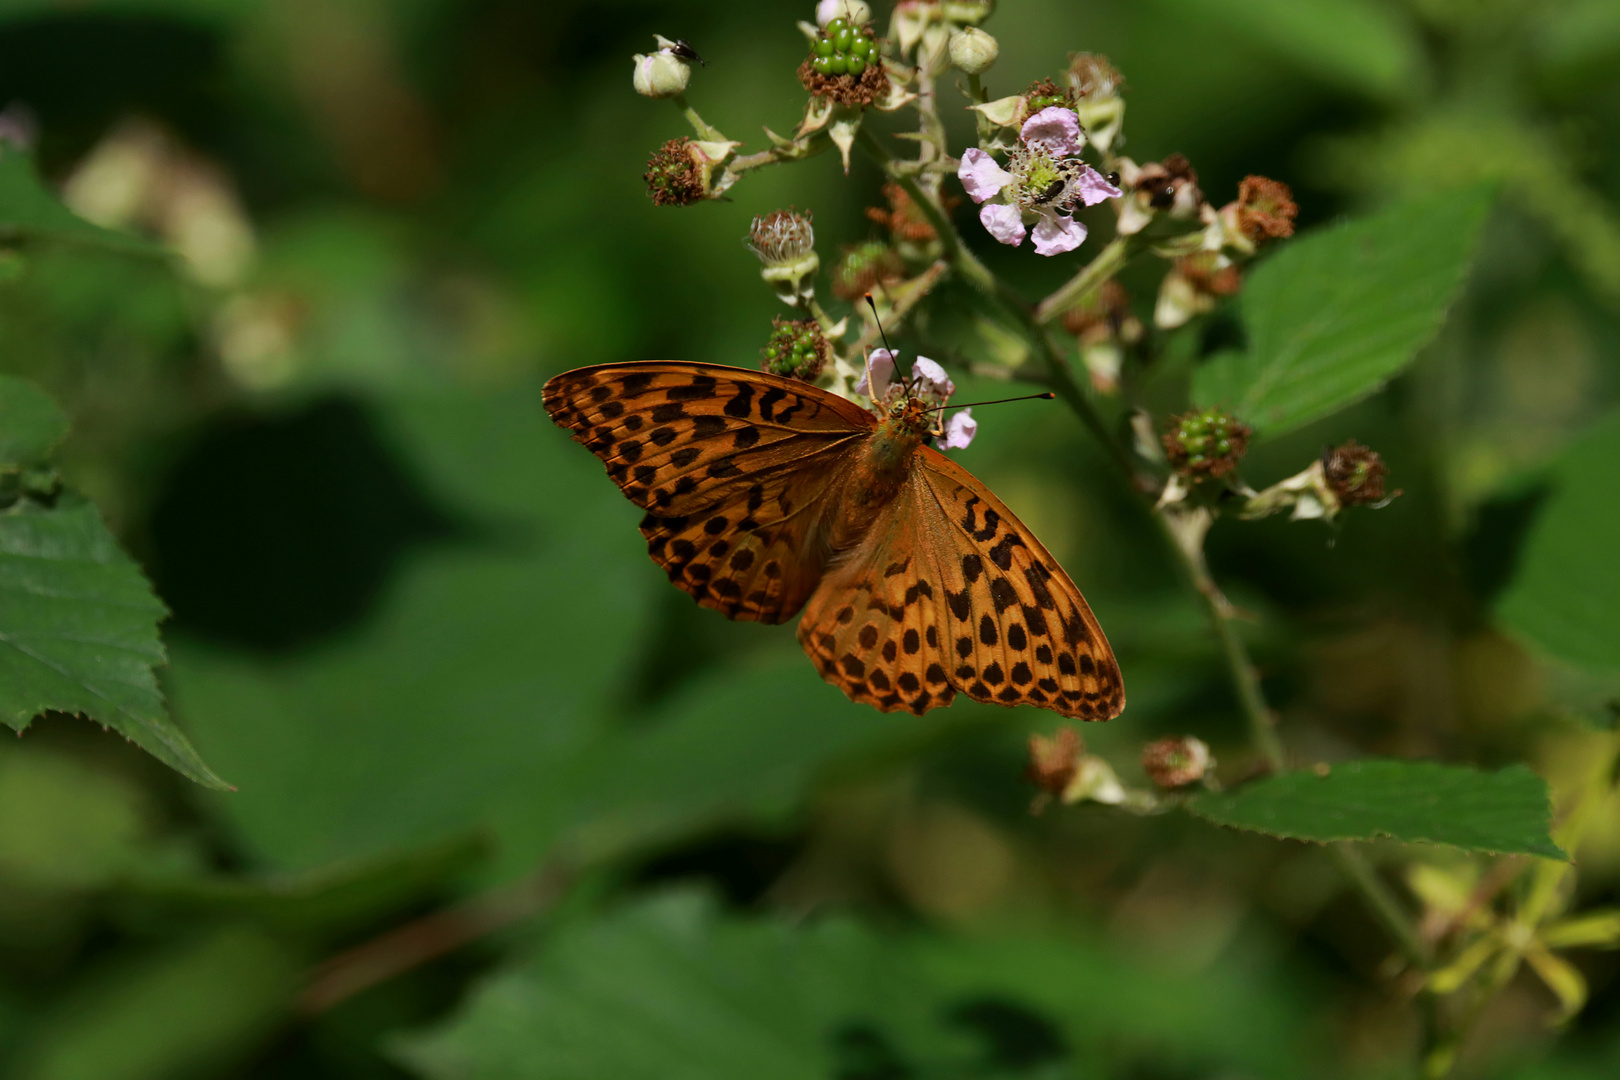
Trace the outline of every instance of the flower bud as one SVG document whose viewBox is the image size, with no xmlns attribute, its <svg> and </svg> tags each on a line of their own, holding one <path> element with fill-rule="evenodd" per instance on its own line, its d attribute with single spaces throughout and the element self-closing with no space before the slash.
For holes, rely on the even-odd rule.
<svg viewBox="0 0 1620 1080">
<path fill-rule="evenodd" d="M 1144 746 L 1142 754 L 1142 765 L 1150 780 L 1160 789 L 1171 789 L 1185 786 L 1202 779 L 1214 763 L 1208 745 L 1194 736 L 1161 739 Z"/>
<path fill-rule="evenodd" d="M 678 45 L 658 35 L 660 49 L 649 55 L 638 54 L 634 55 L 633 84 L 636 93 L 653 98 L 672 98 L 684 92 L 689 82 L 690 68 L 677 52 Z"/>
<path fill-rule="evenodd" d="M 1251 429 L 1220 409 L 1211 407 L 1173 418 L 1170 427 L 1161 438 L 1168 460 L 1178 474 L 1197 483 L 1205 479 L 1217 479 L 1232 472 L 1245 453 Z"/>
<path fill-rule="evenodd" d="M 995 0 L 944 0 L 940 5 L 942 18 L 951 25 L 964 26 L 975 25 L 983 21 L 993 13 L 995 8 Z"/>
<path fill-rule="evenodd" d="M 816 25 L 824 30 L 834 19 L 842 18 L 848 25 L 859 26 L 869 23 L 873 17 L 870 5 L 863 0 L 819 0 L 816 10 Z"/>
<path fill-rule="evenodd" d="M 779 318 L 773 319 L 773 333 L 761 352 L 761 369 L 777 375 L 813 382 L 820 373 L 831 355 L 831 348 L 816 319 L 786 320 Z"/>
<path fill-rule="evenodd" d="M 989 69 L 997 59 L 999 52 L 999 45 L 994 37 L 976 27 L 969 27 L 952 34 L 949 40 L 948 48 L 951 61 L 956 68 L 970 75 L 978 75 Z"/>
<path fill-rule="evenodd" d="M 813 279 L 819 268 L 819 259 L 814 249 L 814 232 L 810 216 L 798 214 L 791 210 L 779 210 L 753 219 L 748 242 L 763 264 L 761 274 L 762 278 L 773 285 L 783 302 L 797 306 L 813 297 Z"/>
</svg>

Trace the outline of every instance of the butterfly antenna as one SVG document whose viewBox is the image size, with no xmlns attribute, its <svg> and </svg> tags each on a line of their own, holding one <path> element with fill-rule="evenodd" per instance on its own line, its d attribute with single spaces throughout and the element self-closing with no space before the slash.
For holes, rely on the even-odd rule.
<svg viewBox="0 0 1620 1080">
<path fill-rule="evenodd" d="M 1053 400 L 1056 396 L 1055 392 L 1048 391 L 1040 393 L 1015 397 L 957 404 L 942 405 L 931 411 L 940 411 L 947 408 L 964 408 L 1029 400 Z"/>
<path fill-rule="evenodd" d="M 907 372 L 901 369 L 898 356 L 887 341 L 886 334 L 882 326 L 872 294 L 868 291 L 864 297 L 872 312 L 875 324 L 886 349 L 900 374 L 902 383 L 908 395 L 911 393 L 911 381 Z"/>
</svg>

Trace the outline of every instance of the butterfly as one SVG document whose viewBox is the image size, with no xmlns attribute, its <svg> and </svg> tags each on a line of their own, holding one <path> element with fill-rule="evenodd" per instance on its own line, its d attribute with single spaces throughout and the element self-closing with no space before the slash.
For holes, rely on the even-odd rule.
<svg viewBox="0 0 1620 1080">
<path fill-rule="evenodd" d="M 1080 591 L 1030 531 L 980 481 L 927 443 L 939 431 L 937 406 L 906 389 L 876 413 L 808 383 L 759 371 L 697 362 L 630 362 L 581 368 L 555 376 L 543 387 L 544 405 L 555 422 L 601 459 L 627 498 L 647 512 L 640 525 L 651 555 L 677 587 L 731 619 L 780 624 L 802 611 L 797 638 L 824 678 L 856 702 L 919 714 L 950 703 L 958 692 L 985 703 L 1037 705 L 1076 719 L 1105 720 L 1117 715 L 1125 704 L 1121 674 L 1110 646 Z"/>
</svg>

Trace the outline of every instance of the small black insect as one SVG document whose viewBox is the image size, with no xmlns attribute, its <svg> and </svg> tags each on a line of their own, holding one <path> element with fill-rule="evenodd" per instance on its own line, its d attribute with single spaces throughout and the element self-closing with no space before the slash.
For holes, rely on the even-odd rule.
<svg viewBox="0 0 1620 1080">
<path fill-rule="evenodd" d="M 1064 190 L 1066 182 L 1062 179 L 1056 179 L 1042 193 L 1033 199 L 1034 205 L 1043 205 L 1056 199 Z"/>
<path fill-rule="evenodd" d="M 1150 202 L 1153 207 L 1160 209 L 1164 209 L 1173 205 L 1176 193 L 1175 185 L 1171 184 L 1154 191 L 1150 198 Z"/>
<path fill-rule="evenodd" d="M 1116 170 L 1106 174 L 1105 178 L 1109 184 L 1117 187 L 1120 183 L 1121 177 L 1120 173 Z"/>
<path fill-rule="evenodd" d="M 707 63 L 685 39 L 676 39 L 670 49 L 673 54 L 687 60 L 697 63 L 701 66 L 707 67 Z"/>
</svg>

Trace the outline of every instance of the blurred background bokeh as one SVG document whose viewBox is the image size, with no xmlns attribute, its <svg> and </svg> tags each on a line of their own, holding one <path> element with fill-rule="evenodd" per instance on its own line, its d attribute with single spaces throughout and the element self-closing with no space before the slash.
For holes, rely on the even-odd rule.
<svg viewBox="0 0 1620 1080">
<path fill-rule="evenodd" d="M 37 380 L 72 417 L 64 475 L 94 500 L 170 608 L 166 686 L 178 721 L 235 793 L 204 792 L 84 720 L 52 715 L 0 749 L 0 1074 L 15 1078 L 636 1076 L 610 1056 L 626 1007 L 659 1016 L 669 1032 L 778 1060 L 720 1024 L 726 979 L 783 968 L 825 985 L 790 1010 L 817 1068 L 663 1075 L 1153 1077 L 1401 1075 L 1418 1049 L 1417 1004 L 1387 963 L 1394 949 L 1319 848 L 1092 805 L 1030 816 L 1023 744 L 1051 715 L 959 705 L 920 719 L 859 709 L 819 682 L 787 629 L 730 624 L 671 589 L 645 555 L 635 511 L 539 408 L 543 378 L 574 366 L 639 357 L 754 364 L 780 307 L 743 242 L 752 216 L 789 205 L 812 210 L 824 260 L 872 234 L 880 177 L 860 158 L 845 178 L 834 154 L 748 176 L 724 202 L 654 209 L 640 177 L 649 153 L 684 127 L 677 110 L 631 92 L 629 58 L 660 33 L 689 39 L 707 59 L 690 92 L 710 122 L 754 146 L 801 114 L 804 3 L 543 3 L 521 0 L 2 0 L 0 122 L 34 147 L 41 174 L 82 217 L 163 241 L 171 259 L 45 242 L 0 250 L 0 371 Z M 1215 574 L 1255 620 L 1252 642 L 1291 747 L 1312 760 L 1379 754 L 1494 765 L 1526 759 L 1565 796 L 1604 735 L 1568 706 L 1592 691 L 1499 626 L 1491 613 L 1566 451 L 1620 401 L 1620 7 L 1611 0 L 1007 0 L 987 26 L 1001 42 L 992 97 L 1061 71 L 1071 50 L 1105 52 L 1127 76 L 1129 153 L 1144 161 L 1184 152 L 1217 205 L 1251 172 L 1291 184 L 1305 229 L 1415 193 L 1498 181 L 1500 194 L 1465 296 L 1414 368 L 1379 397 L 1259 448 L 1245 466 L 1252 483 L 1274 483 L 1349 436 L 1380 450 L 1403 497 L 1332 532 L 1316 523 L 1221 521 L 1209 541 Z M 1250 753 L 1213 639 L 1143 518 L 1070 413 L 1030 402 L 987 411 L 964 462 L 1025 518 L 1081 584 L 1120 655 L 1131 706 L 1086 740 L 1130 776 L 1142 743 L 1164 734 L 1198 734 L 1237 779 Z M 1620 1068 L 1620 968 L 1609 953 L 1581 953 L 1592 1000 L 1564 1030 L 1548 1028 L 1555 999 L 1528 973 L 1495 1001 L 1462 1065 L 1470 1075 L 1611 1076 Z M 1620 901 L 1620 805 L 1607 804 L 1579 854 L 1581 905 Z M 1074 269 L 1004 248 L 983 253 L 996 272 L 1038 296 Z M 877 1002 L 900 940 L 932 996 L 914 1010 Z M 1373 852 L 1397 885 L 1414 859 L 1448 867 L 1463 856 L 1391 847 Z M 799 968 L 771 925 L 831 928 Z M 1219 311 L 1173 347 L 1205 353 L 1231 337 Z M 681 949 L 716 967 L 709 982 L 670 972 Z M 1125 276 L 1145 317 L 1159 268 Z"/>
</svg>

